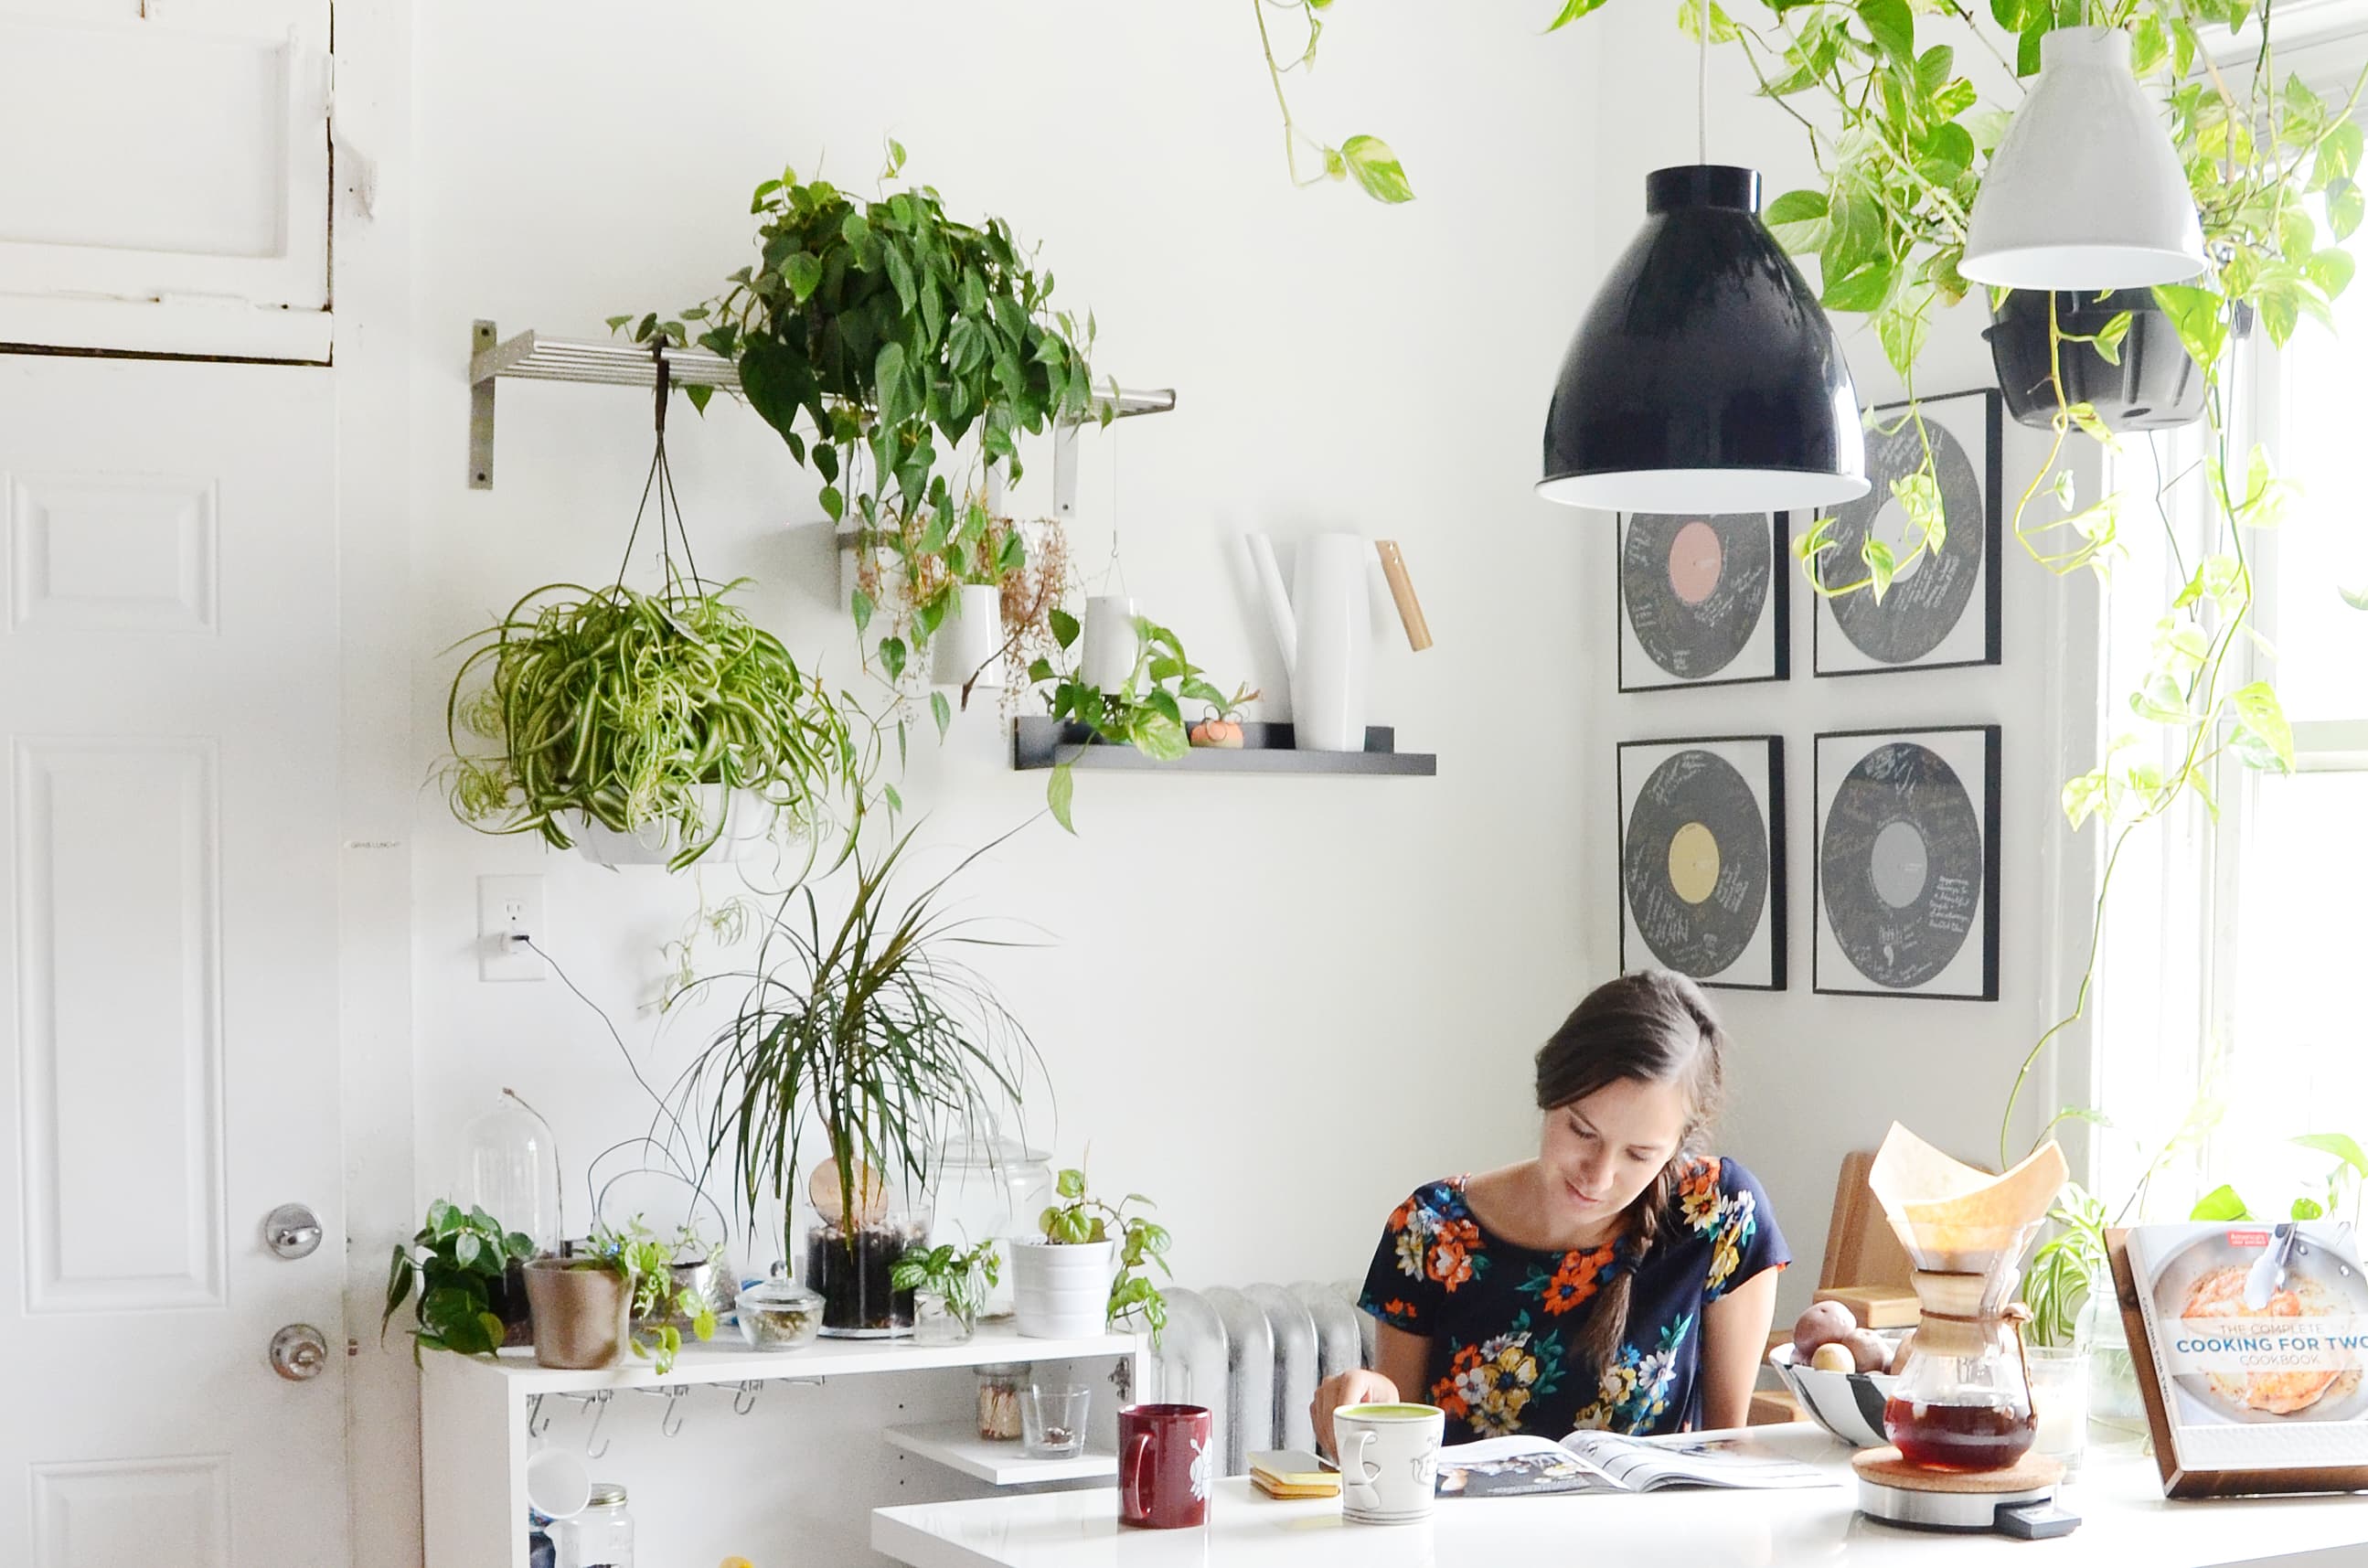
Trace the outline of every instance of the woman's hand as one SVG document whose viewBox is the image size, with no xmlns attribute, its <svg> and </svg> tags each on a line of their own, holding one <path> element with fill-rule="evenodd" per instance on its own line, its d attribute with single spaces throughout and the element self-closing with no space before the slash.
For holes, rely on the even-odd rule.
<svg viewBox="0 0 2368 1568">
<path fill-rule="evenodd" d="M 1398 1403 L 1400 1392 L 1393 1380 L 1375 1369 L 1359 1369 L 1339 1373 L 1320 1382 L 1309 1409 L 1318 1447 L 1324 1453 L 1338 1455 L 1332 1415 L 1339 1408 L 1354 1404 Z"/>
</svg>

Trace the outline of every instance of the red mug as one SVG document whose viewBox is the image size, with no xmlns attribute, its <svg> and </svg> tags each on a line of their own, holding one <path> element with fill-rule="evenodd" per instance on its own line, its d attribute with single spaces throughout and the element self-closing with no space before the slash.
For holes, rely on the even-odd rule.
<svg viewBox="0 0 2368 1568">
<path fill-rule="evenodd" d="M 1122 1525 L 1152 1528 L 1196 1528 L 1204 1525 L 1217 1457 L 1213 1449 L 1211 1411 L 1201 1406 L 1173 1403 L 1149 1403 L 1126 1406 L 1119 1412 L 1119 1520 Z"/>
</svg>

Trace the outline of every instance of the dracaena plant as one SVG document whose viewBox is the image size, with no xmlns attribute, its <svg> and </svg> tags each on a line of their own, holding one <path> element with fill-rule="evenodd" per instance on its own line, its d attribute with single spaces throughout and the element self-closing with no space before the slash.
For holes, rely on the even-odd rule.
<svg viewBox="0 0 2368 1568">
<path fill-rule="evenodd" d="M 925 185 L 867 198 L 786 169 L 754 188 L 757 257 L 731 274 L 723 292 L 667 320 L 655 312 L 610 318 L 610 326 L 642 342 L 695 343 L 736 362 L 746 400 L 778 432 L 796 460 L 817 471 L 821 506 L 835 522 L 854 515 L 863 550 L 890 551 L 912 566 L 974 545 L 969 483 L 948 482 L 957 446 L 975 435 L 975 462 L 1002 464 L 1008 479 L 1020 475 L 1019 439 L 1063 424 L 1112 416 L 1115 402 L 1094 398 L 1089 357 L 1095 324 L 1053 306 L 1053 279 L 999 217 L 971 223 L 949 218 L 939 192 Z M 960 573 L 911 571 L 912 602 L 878 634 L 871 653 L 894 683 L 949 614 Z M 848 606 L 860 631 L 869 634 L 879 602 L 860 588 Z M 995 556 L 971 562 L 996 584 L 1020 565 L 998 548 Z M 891 141 L 882 185 L 902 174 L 905 149 Z M 708 388 L 684 389 L 703 408 Z"/>
</svg>

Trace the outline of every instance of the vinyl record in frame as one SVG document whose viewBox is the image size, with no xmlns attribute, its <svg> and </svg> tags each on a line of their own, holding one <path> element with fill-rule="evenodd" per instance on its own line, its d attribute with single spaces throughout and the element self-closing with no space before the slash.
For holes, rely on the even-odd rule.
<svg viewBox="0 0 2368 1568">
<path fill-rule="evenodd" d="M 1786 553 L 1790 514 L 1679 515 L 1635 513 L 1619 515 L 1615 541 L 1616 650 L 1619 689 L 1624 692 L 1789 679 L 1791 567 Z"/>
<path fill-rule="evenodd" d="M 1994 1000 L 1998 996 L 2000 729 L 1993 725 L 1819 733 L 1814 740 L 1813 800 L 1816 823 L 1812 983 L 1816 993 Z"/>
<path fill-rule="evenodd" d="M 1821 556 L 1820 572 L 1828 582 L 1850 582 L 1864 576 L 1862 548 L 1872 535 L 1903 556 L 1917 540 L 1890 486 L 1922 472 L 1928 437 L 1946 528 L 1940 550 L 1917 558 L 1895 578 L 1880 603 L 1864 589 L 1837 597 L 1815 596 L 1812 646 L 1814 673 L 1817 677 L 2000 664 L 2002 639 L 2001 562 L 2002 401 L 1995 389 L 1919 399 L 1921 426 L 1904 402 L 1874 408 L 1866 438 L 1870 490 L 1863 498 L 1828 509 L 1830 550 Z"/>
<path fill-rule="evenodd" d="M 1777 991 L 1786 986 L 1784 816 L 1782 738 L 1761 735 L 1623 743 L 1616 750 L 1620 818 L 1621 954 L 1623 971 L 1656 966 L 1685 974 L 1707 985 Z"/>
</svg>

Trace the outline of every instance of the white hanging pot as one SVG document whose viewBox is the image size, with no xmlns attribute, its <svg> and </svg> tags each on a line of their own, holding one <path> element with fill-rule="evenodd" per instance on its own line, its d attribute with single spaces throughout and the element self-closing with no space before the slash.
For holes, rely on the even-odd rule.
<svg viewBox="0 0 2368 1568">
<path fill-rule="evenodd" d="M 769 843 L 769 831 L 777 814 L 774 806 L 751 790 L 729 790 L 720 784 L 698 786 L 703 821 L 712 824 L 722 819 L 722 834 L 700 859 L 727 861 L 746 858 Z M 623 833 L 587 816 L 569 825 L 571 836 L 585 858 L 604 866 L 667 865 L 685 848 L 678 824 L 671 818 L 647 823 L 632 833 Z"/>
<path fill-rule="evenodd" d="M 1140 651 L 1140 641 L 1135 623 L 1137 609 L 1133 597 L 1123 596 L 1089 596 L 1083 631 L 1078 676 L 1084 683 L 1105 692 L 1122 691 L 1134 672 Z"/>
<path fill-rule="evenodd" d="M 2041 39 L 2042 68 L 1987 165 L 1971 217 L 1960 271 L 1971 280 L 2029 290 L 2090 290 L 2145 287 L 2192 278 L 2207 266 L 2192 194 L 2160 106 L 2150 98 L 2131 72 L 2129 34 L 2116 28 L 2055 28 Z"/>
<path fill-rule="evenodd" d="M 1116 1243 L 1057 1244 L 1039 1239 L 1015 1240 L 1010 1246 L 1017 1330 L 1022 1336 L 1042 1338 L 1079 1338 L 1101 1335 L 1107 1328 L 1109 1297 L 1116 1267 Z"/>
<path fill-rule="evenodd" d="M 958 687 L 967 682 L 979 688 L 1000 688 L 1004 683 L 1004 645 L 1006 634 L 1002 615 L 1000 587 L 993 585 L 962 585 L 956 590 L 953 611 L 932 636 L 935 684 Z"/>
</svg>

